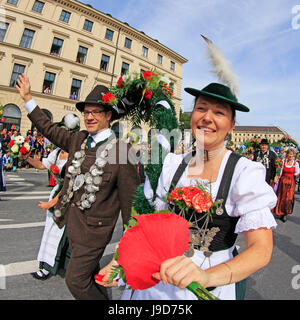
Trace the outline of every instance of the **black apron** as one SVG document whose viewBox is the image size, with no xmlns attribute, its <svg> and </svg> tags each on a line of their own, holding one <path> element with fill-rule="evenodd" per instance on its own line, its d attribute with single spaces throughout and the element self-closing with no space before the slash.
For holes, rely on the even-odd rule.
<svg viewBox="0 0 300 320">
<path fill-rule="evenodd" d="M 223 199 L 221 206 L 223 212 L 221 215 L 217 215 L 215 209 L 212 215 L 212 220 L 208 223 L 208 228 L 219 227 L 220 231 L 215 236 L 211 242 L 209 248 L 210 251 L 214 252 L 227 249 L 233 246 L 236 240 L 237 235 L 234 231 L 239 218 L 240 217 L 232 217 L 227 214 L 225 206 L 231 183 L 234 170 L 237 163 L 241 156 L 235 153 L 231 153 L 227 162 L 216 197 L 216 201 Z M 186 168 L 194 153 L 188 153 L 184 158 L 174 174 L 169 191 L 170 192 L 174 189 Z M 236 300 L 243 300 L 245 295 L 246 283 L 246 279 L 236 283 Z M 235 247 L 232 255 L 235 256 L 239 253 Z M 202 224 L 204 223 L 203 219 L 198 223 Z"/>
</svg>

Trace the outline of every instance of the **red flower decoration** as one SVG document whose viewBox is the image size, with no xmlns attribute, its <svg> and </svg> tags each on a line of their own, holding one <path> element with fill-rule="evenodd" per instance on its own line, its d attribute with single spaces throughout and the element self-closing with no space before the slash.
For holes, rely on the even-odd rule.
<svg viewBox="0 0 300 320">
<path fill-rule="evenodd" d="M 213 205 L 213 203 L 209 194 L 202 192 L 195 195 L 192 200 L 192 205 L 195 210 L 200 213 L 205 212 L 207 212 Z"/>
<path fill-rule="evenodd" d="M 192 207 L 192 201 L 195 195 L 200 194 L 198 193 L 202 192 L 201 190 L 195 187 L 191 186 L 187 187 L 184 187 L 183 190 L 184 192 L 182 196 L 187 206 Z"/>
<path fill-rule="evenodd" d="M 175 214 L 169 213 L 160 213 L 154 214 L 145 214 L 133 217 L 137 220 L 137 225 L 126 231 L 123 237 L 120 241 L 118 251 L 119 257 L 117 261 L 122 267 L 125 273 L 127 283 L 134 290 L 140 289 L 141 290 L 155 286 L 158 282 L 156 279 L 152 278 L 152 274 L 160 271 L 160 266 L 163 261 L 174 257 L 183 255 L 185 251 L 189 248 L 190 237 L 189 236 L 189 224 L 185 219 Z"/>
<path fill-rule="evenodd" d="M 27 154 L 29 150 L 28 150 L 23 146 L 22 146 L 19 151 L 21 151 L 19 152 L 23 155 L 26 155 Z"/>
<path fill-rule="evenodd" d="M 103 95 L 103 102 L 107 103 L 107 104 L 111 103 L 115 103 L 114 102 L 116 98 L 115 95 L 114 95 L 110 92 L 106 93 L 108 94 Z"/>
<path fill-rule="evenodd" d="M 172 201 L 171 202 L 175 200 L 180 201 L 178 200 L 183 200 L 182 194 L 185 192 L 181 189 L 183 188 L 175 188 L 177 189 L 173 189 L 170 194 L 168 199 L 170 200 L 168 201 Z"/>
<path fill-rule="evenodd" d="M 9 147 L 12 148 L 14 144 L 14 140 L 11 140 L 9 143 Z"/>
<path fill-rule="evenodd" d="M 126 85 L 125 84 L 124 81 L 122 77 L 120 77 L 117 82 L 117 87 L 122 88 Z"/>
<path fill-rule="evenodd" d="M 150 99 L 152 97 L 153 93 L 151 90 L 147 89 L 146 90 L 144 94 L 145 99 Z"/>
<path fill-rule="evenodd" d="M 213 206 L 213 202 L 209 193 L 205 192 L 198 188 L 193 186 L 190 186 L 186 187 L 180 187 L 173 189 L 169 195 L 168 200 L 175 203 L 176 206 L 176 201 L 181 201 L 181 204 L 185 204 L 185 205 L 194 209 L 199 213 L 206 212 L 210 209 L 211 206 Z"/>
<path fill-rule="evenodd" d="M 143 78 L 146 80 L 151 80 L 153 76 L 157 76 L 157 74 L 152 72 L 153 71 L 144 71 L 143 74 Z"/>
<path fill-rule="evenodd" d="M 59 169 L 56 165 L 51 165 L 50 168 L 51 172 L 56 175 L 58 174 L 60 170 Z"/>
</svg>

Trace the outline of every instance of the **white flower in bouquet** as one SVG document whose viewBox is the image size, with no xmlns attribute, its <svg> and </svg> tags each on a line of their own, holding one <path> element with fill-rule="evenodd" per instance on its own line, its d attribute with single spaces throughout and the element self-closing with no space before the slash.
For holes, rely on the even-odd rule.
<svg viewBox="0 0 300 320">
<path fill-rule="evenodd" d="M 16 136 L 14 139 L 14 140 L 17 144 L 21 144 L 24 143 L 25 139 L 23 136 Z"/>
<path fill-rule="evenodd" d="M 11 151 L 14 153 L 18 153 L 19 151 L 19 146 L 16 144 L 15 144 L 11 147 Z"/>
<path fill-rule="evenodd" d="M 25 142 L 23 146 L 29 151 L 30 150 L 30 146 L 29 143 Z"/>
</svg>

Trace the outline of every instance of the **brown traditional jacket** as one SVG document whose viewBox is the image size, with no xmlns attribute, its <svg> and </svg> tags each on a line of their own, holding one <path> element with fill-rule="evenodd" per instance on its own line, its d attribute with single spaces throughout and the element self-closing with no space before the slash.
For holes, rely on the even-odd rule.
<svg viewBox="0 0 300 320">
<path fill-rule="evenodd" d="M 107 163 L 103 169 L 102 182 L 96 195 L 96 201 L 91 208 L 82 211 L 74 204 L 79 201 L 85 190 L 83 185 L 79 190 L 74 192 L 74 195 L 70 202 L 61 210 L 62 214 L 60 218 L 55 218 L 57 225 L 61 228 L 66 225 L 68 238 L 74 242 L 89 247 L 102 248 L 106 246 L 111 239 L 114 228 L 121 209 L 123 224 L 127 224 L 130 216 L 133 196 L 139 183 L 136 165 L 129 163 L 127 153 L 130 147 L 121 141 L 118 141 L 111 150 L 111 154 L 116 154 L 116 159 L 115 164 Z M 28 116 L 30 120 L 34 123 L 38 130 L 53 143 L 69 153 L 69 157 L 66 166 L 66 173 L 68 172 L 68 168 L 74 158 L 74 153 L 80 150 L 81 145 L 88 135 L 86 130 L 74 133 L 59 127 L 50 121 L 40 108 L 36 107 Z M 98 146 L 85 150 L 86 156 L 81 167 L 81 173 L 85 174 L 95 162 Z M 64 185 L 61 191 L 58 202 L 55 209 L 60 209 L 62 205 L 61 200 L 66 193 L 69 183 L 69 178 L 65 177 Z M 104 150 L 105 145 L 98 147 Z"/>
</svg>

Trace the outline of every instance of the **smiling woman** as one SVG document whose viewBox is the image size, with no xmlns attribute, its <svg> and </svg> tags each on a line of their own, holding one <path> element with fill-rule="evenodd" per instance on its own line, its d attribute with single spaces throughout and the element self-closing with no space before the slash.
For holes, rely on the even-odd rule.
<svg viewBox="0 0 300 320">
<path fill-rule="evenodd" d="M 191 126 L 194 137 L 195 136 L 199 141 L 202 134 L 204 135 L 204 142 L 203 140 L 205 150 L 212 150 L 224 147 L 224 141 L 227 135 L 230 134 L 233 129 L 235 122 L 233 119 L 233 113 L 232 109 L 228 103 L 224 102 L 218 102 L 216 99 L 203 96 L 199 96 L 196 101 L 192 115 L 191 120 Z"/>
</svg>

